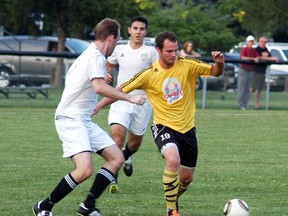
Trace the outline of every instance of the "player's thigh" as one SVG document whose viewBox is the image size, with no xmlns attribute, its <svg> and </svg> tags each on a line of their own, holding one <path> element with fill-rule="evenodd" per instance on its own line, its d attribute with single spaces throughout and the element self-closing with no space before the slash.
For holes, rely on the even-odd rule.
<svg viewBox="0 0 288 216">
<path fill-rule="evenodd" d="M 124 101 L 116 101 L 115 103 L 111 104 L 108 117 L 108 125 L 117 124 L 124 126 L 125 128 L 129 128 L 131 120 L 131 115 L 133 111 L 132 104 L 129 103 Z"/>
<path fill-rule="evenodd" d="M 104 149 L 105 148 L 115 144 L 115 143 L 112 138 L 108 135 L 108 133 L 101 128 L 100 128 L 98 124 L 96 124 L 91 121 L 89 127 L 89 135 L 90 145 L 93 152 L 98 152 Z"/>
<path fill-rule="evenodd" d="M 55 121 L 56 130 L 61 141 L 62 141 L 63 153 L 63 157 L 70 157 L 78 153 L 86 151 L 92 151 L 90 144 L 89 137 L 89 130 L 86 126 L 82 121 L 69 118 L 65 117 L 58 117 Z"/>
<path fill-rule="evenodd" d="M 198 144 L 196 134 L 196 128 L 194 127 L 184 134 L 179 134 L 180 139 L 179 144 L 179 151 L 181 159 L 181 165 L 185 167 L 192 168 L 196 167 L 196 165 L 198 157 Z"/>
<path fill-rule="evenodd" d="M 152 135 L 155 142 L 159 150 L 162 153 L 162 155 L 166 148 L 167 148 L 171 146 L 178 146 L 178 142 L 176 137 L 175 135 L 175 131 L 167 127 L 160 124 L 152 124 L 151 129 Z"/>
<path fill-rule="evenodd" d="M 149 103 L 145 103 L 143 106 L 133 105 L 134 109 L 133 115 L 131 116 L 132 120 L 128 129 L 132 133 L 139 136 L 143 135 L 146 131 L 148 123 L 149 123 L 152 111 L 152 109 Z"/>
</svg>

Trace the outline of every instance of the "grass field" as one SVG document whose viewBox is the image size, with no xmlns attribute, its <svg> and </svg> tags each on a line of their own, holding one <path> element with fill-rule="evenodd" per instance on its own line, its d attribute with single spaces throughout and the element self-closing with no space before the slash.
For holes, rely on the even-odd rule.
<svg viewBox="0 0 288 216">
<path fill-rule="evenodd" d="M 202 95 L 200 91 L 197 96 L 197 104 L 196 125 L 198 133 L 199 149 L 199 158 L 194 182 L 189 189 L 180 199 L 180 216 L 220 216 L 224 205 L 227 200 L 237 197 L 246 201 L 251 209 L 250 216 L 288 216 L 288 173 L 287 169 L 288 157 L 287 133 L 288 129 L 288 93 L 273 92 L 270 96 L 269 110 L 252 110 L 241 111 L 236 108 L 236 93 L 227 93 L 224 101 L 220 100 L 221 92 L 207 92 L 207 98 L 206 109 L 201 109 L 202 103 Z M 37 201 L 45 198 L 63 176 L 73 168 L 70 161 L 62 158 L 62 148 L 54 127 L 53 119 L 56 106 L 60 98 L 61 90 L 52 90 L 49 95 L 50 99 L 39 98 L 35 100 L 29 99 L 23 95 L 14 95 L 9 99 L 0 96 L 0 123 L 1 127 L 0 158 L 1 165 L 0 174 L 0 216 L 27 216 L 32 215 L 31 206 Z M 143 145 L 137 154 L 133 157 L 134 173 L 132 177 L 126 178 L 121 170 L 119 177 L 120 194 L 109 194 L 106 190 L 96 204 L 105 216 L 143 215 L 165 216 L 165 204 L 162 186 L 161 182 L 164 162 L 157 150 L 148 128 L 145 135 Z M 79 186 L 53 209 L 54 216 L 68 216 L 75 215 L 75 210 L 80 202 L 84 199 L 93 179 L 93 178 Z M 104 109 L 94 119 L 108 132 L 107 121 L 108 109 Z M 95 170 L 101 166 L 103 160 L 95 156 Z"/>
</svg>

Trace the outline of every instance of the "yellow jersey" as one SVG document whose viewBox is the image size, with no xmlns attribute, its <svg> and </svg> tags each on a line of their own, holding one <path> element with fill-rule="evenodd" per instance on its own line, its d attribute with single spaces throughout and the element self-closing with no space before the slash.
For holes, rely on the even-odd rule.
<svg viewBox="0 0 288 216">
<path fill-rule="evenodd" d="M 142 89 L 144 90 L 153 109 L 154 115 L 153 124 L 161 124 L 179 132 L 184 133 L 194 127 L 194 121 L 196 108 L 195 101 L 195 84 L 198 76 L 209 76 L 212 67 L 213 66 L 207 63 L 196 59 L 179 57 L 176 58 L 173 68 L 165 69 L 161 67 L 158 60 L 154 62 L 151 66 L 141 71 L 125 82 L 120 86 L 123 92 L 128 93 L 135 89 Z"/>
</svg>

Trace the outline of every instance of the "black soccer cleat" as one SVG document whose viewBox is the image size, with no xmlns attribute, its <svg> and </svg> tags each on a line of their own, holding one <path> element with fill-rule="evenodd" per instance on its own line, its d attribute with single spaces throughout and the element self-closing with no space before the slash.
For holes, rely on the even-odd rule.
<svg viewBox="0 0 288 216">
<path fill-rule="evenodd" d="M 80 203 L 80 204 L 77 211 L 77 215 L 82 216 L 101 216 L 100 211 L 96 208 L 89 209 L 85 207 L 84 203 Z"/>
<path fill-rule="evenodd" d="M 40 207 L 40 203 L 42 202 L 37 202 L 32 208 L 32 210 L 34 214 L 34 216 L 53 216 L 52 213 L 52 212 L 44 210 L 41 210 Z"/>
<path fill-rule="evenodd" d="M 130 157 L 124 162 L 123 169 L 123 170 L 126 176 L 129 177 L 133 174 L 133 170 L 132 161 Z"/>
</svg>

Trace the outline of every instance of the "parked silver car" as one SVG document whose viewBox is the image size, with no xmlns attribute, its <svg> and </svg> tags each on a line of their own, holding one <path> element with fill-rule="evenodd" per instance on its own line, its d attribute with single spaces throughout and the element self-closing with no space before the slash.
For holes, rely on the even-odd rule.
<svg viewBox="0 0 288 216">
<path fill-rule="evenodd" d="M 28 56 L 6 55 L 0 55 L 0 86 L 4 87 L 10 85 L 21 83 L 21 84 L 32 85 L 38 85 L 45 84 L 49 83 L 49 79 L 51 71 L 55 68 L 57 58 L 50 56 Z M 53 48 L 56 46 L 57 48 L 58 39 L 57 37 L 45 36 L 38 37 L 30 36 L 4 36 L 0 38 L 0 51 L 23 51 L 46 52 L 53 52 Z M 67 38 L 65 46 L 65 52 L 71 53 L 80 54 L 88 47 L 90 43 L 86 41 L 78 39 L 71 38 Z M 65 65 L 69 66 L 73 61 L 69 61 L 68 59 L 65 59 Z"/>
<path fill-rule="evenodd" d="M 272 64 L 270 67 L 270 75 L 269 79 L 270 87 L 273 90 L 278 90 L 282 91 L 285 89 L 285 85 L 286 81 L 288 78 L 288 65 L 286 64 Z M 279 61 L 288 61 L 288 43 L 276 43 L 270 42 L 266 44 L 267 48 L 271 54 L 273 56 L 274 56 L 278 57 Z"/>
</svg>

